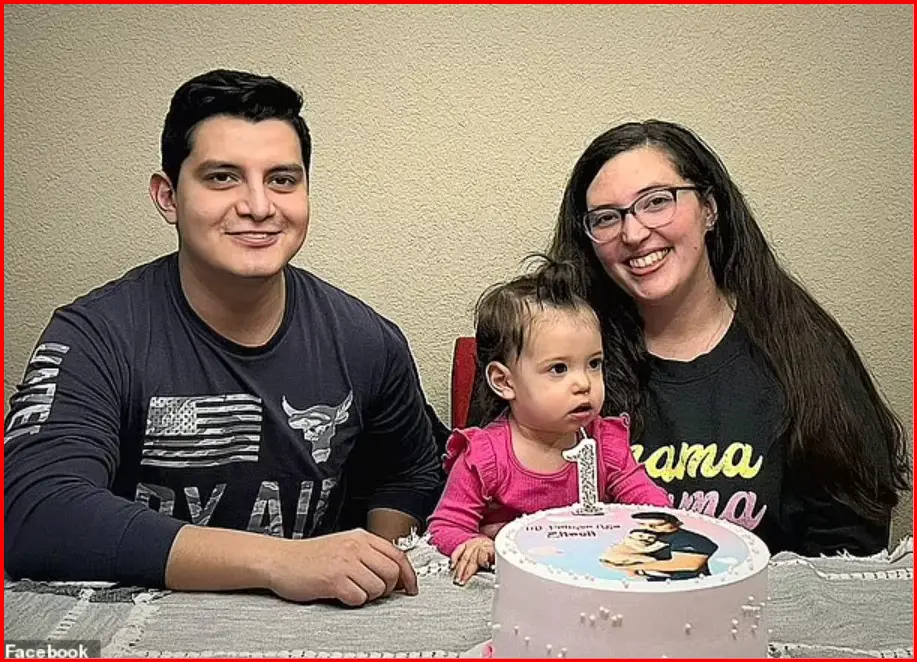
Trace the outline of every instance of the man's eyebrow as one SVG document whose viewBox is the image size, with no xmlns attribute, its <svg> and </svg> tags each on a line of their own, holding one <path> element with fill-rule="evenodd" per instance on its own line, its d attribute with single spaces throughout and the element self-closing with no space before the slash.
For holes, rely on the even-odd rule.
<svg viewBox="0 0 917 662">
<path fill-rule="evenodd" d="M 271 173 L 282 172 L 287 172 L 299 174 L 304 174 L 304 167 L 297 163 L 288 163 L 275 166 L 271 168 L 267 171 Z"/>
<path fill-rule="evenodd" d="M 218 169 L 222 169 L 241 170 L 241 168 L 237 165 L 227 161 L 211 160 L 207 160 L 198 165 L 196 169 L 198 171 L 202 171 Z"/>
<path fill-rule="evenodd" d="M 236 172 L 240 172 L 244 169 L 238 165 L 228 161 L 214 160 L 205 160 L 194 169 L 198 172 L 205 172 L 213 170 L 231 170 Z M 269 169 L 268 173 L 272 174 L 280 172 L 285 173 L 290 173 L 299 175 L 303 175 L 305 171 L 302 165 L 294 162 L 277 165 Z"/>
</svg>

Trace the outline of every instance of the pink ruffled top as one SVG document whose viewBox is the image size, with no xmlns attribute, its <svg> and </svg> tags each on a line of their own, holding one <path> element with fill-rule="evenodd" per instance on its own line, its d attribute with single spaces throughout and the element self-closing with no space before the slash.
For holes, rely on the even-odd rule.
<svg viewBox="0 0 917 662">
<path fill-rule="evenodd" d="M 447 483 L 440 501 L 429 520 L 431 544 L 448 557 L 462 543 L 481 534 L 482 527 L 505 524 L 523 515 L 549 508 L 569 506 L 578 500 L 577 470 L 573 462 L 554 473 L 540 473 L 529 470 L 520 463 L 513 450 L 509 420 L 503 415 L 485 428 L 472 428 L 454 431 L 447 443 L 444 465 L 448 475 Z M 635 461 L 629 445 L 629 420 L 626 416 L 595 419 L 586 430 L 596 442 L 598 453 L 597 471 L 600 490 L 599 497 L 603 502 L 670 506 L 669 494 L 649 478 L 643 467 Z"/>
</svg>

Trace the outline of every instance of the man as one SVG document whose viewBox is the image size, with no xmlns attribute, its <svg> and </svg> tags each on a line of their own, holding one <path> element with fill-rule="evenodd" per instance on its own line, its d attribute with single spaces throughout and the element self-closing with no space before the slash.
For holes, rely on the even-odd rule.
<svg viewBox="0 0 917 662">
<path fill-rule="evenodd" d="M 657 535 L 659 542 L 666 544 L 668 557 L 663 559 L 653 559 L 646 555 L 646 561 L 638 562 L 633 558 L 606 561 L 613 565 L 625 567 L 628 571 L 653 579 L 689 579 L 701 576 L 709 576 L 708 559 L 718 550 L 718 545 L 705 536 L 682 528 L 682 522 L 672 514 L 660 512 L 642 512 L 634 514 L 632 518 L 639 521 L 642 528 Z"/>
<path fill-rule="evenodd" d="M 416 594 L 416 577 L 406 558 L 390 541 L 420 527 L 437 499 L 442 478 L 414 362 L 402 332 L 363 303 L 288 263 L 303 245 L 309 222 L 308 174 L 312 145 L 297 92 L 274 78 L 217 69 L 186 82 L 174 94 L 162 134 L 162 171 L 151 176 L 150 195 L 162 217 L 178 231 L 179 251 L 142 266 L 56 311 L 32 356 L 5 423 L 5 571 L 16 577 L 57 580 L 106 580 L 184 590 L 268 589 L 289 600 L 335 599 L 354 606 L 401 589 Z M 331 533 L 353 519 L 369 529 Z"/>
</svg>

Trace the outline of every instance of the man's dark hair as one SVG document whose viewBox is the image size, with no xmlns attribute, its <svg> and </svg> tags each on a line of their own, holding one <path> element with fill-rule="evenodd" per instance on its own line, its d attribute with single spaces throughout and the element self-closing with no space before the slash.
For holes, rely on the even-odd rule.
<svg viewBox="0 0 917 662">
<path fill-rule="evenodd" d="M 648 529 L 636 528 L 629 531 L 629 534 L 638 533 L 647 535 L 651 535 L 658 538 L 659 533 Z"/>
<path fill-rule="evenodd" d="M 659 512 L 643 512 L 632 515 L 632 519 L 641 520 L 661 520 L 671 525 L 680 527 L 682 523 L 678 518 L 671 514 Z"/>
<path fill-rule="evenodd" d="M 181 166 L 192 150 L 193 131 L 200 122 L 214 116 L 236 117 L 255 122 L 270 119 L 279 119 L 289 122 L 299 137 L 304 168 L 308 176 L 311 154 L 311 139 L 308 127 L 299 114 L 303 103 L 303 97 L 290 86 L 270 76 L 262 76 L 247 72 L 218 69 L 194 77 L 179 87 L 174 94 L 164 124 L 161 140 L 162 168 L 174 188 L 177 188 Z"/>
</svg>

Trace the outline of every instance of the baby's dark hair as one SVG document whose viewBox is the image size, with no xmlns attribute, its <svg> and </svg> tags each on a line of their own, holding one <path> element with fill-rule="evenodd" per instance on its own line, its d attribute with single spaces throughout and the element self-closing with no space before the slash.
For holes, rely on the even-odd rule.
<svg viewBox="0 0 917 662">
<path fill-rule="evenodd" d="M 475 308 L 477 388 L 476 400 L 480 407 L 481 421 L 488 422 L 493 420 L 506 408 L 506 402 L 493 392 L 484 377 L 487 366 L 494 361 L 508 364 L 520 356 L 531 331 L 533 321 L 541 310 L 550 309 L 594 314 L 591 307 L 581 293 L 578 271 L 572 264 L 553 260 L 542 254 L 529 255 L 526 261 L 536 266 L 533 270 L 511 280 L 491 286 L 480 297 Z"/>
</svg>

